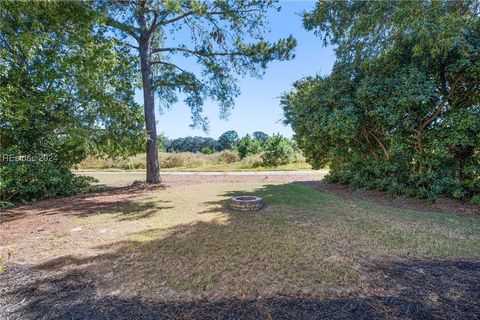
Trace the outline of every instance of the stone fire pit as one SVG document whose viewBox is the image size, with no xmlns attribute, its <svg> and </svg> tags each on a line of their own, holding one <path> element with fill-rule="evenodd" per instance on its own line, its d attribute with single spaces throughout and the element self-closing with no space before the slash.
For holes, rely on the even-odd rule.
<svg viewBox="0 0 480 320">
<path fill-rule="evenodd" d="M 255 211 L 260 210 L 263 206 L 263 202 L 261 198 L 256 196 L 235 196 L 237 197 L 232 197 L 230 200 L 230 205 L 231 209 L 238 211 Z"/>
</svg>

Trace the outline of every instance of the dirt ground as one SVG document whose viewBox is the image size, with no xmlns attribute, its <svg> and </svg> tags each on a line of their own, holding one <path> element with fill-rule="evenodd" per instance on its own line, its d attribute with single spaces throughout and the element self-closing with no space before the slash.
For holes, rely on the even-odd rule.
<svg viewBox="0 0 480 320">
<path fill-rule="evenodd" d="M 433 204 L 417 199 L 390 199 L 381 193 L 368 191 L 353 192 L 343 186 L 326 185 L 321 182 L 324 173 L 312 174 L 218 175 L 165 175 L 163 186 L 147 187 L 141 183 L 131 186 L 132 182 L 139 179 L 139 174 L 132 173 L 124 175 L 105 175 L 101 182 L 107 185 L 104 191 L 72 197 L 50 199 L 4 211 L 0 217 L 0 251 L 4 256 L 6 271 L 0 274 L 0 319 L 273 319 L 476 319 L 480 319 L 480 260 L 463 256 L 444 258 L 429 258 L 416 255 L 365 257 L 360 255 L 353 260 L 355 271 L 360 275 L 359 286 L 350 292 L 347 288 L 331 286 L 326 294 L 318 295 L 300 290 L 293 293 L 287 288 L 288 295 L 226 296 L 183 296 L 174 291 L 162 294 L 171 298 L 160 301 L 147 293 L 151 288 L 148 282 L 128 293 L 104 283 L 99 285 L 100 277 L 106 282 L 129 275 L 117 269 L 117 263 L 135 264 L 134 270 L 148 267 L 136 264 L 128 250 L 121 253 L 126 257 L 111 256 L 107 253 L 114 238 L 111 229 L 118 226 L 112 222 L 111 228 L 100 229 L 89 228 L 83 218 L 96 222 L 98 212 L 116 212 L 120 209 L 129 221 L 127 230 L 115 230 L 130 238 L 134 234 L 140 246 L 130 250 L 145 250 L 149 235 L 142 231 L 141 238 L 134 232 L 148 229 L 152 212 L 170 211 L 174 204 L 166 201 L 147 201 L 165 192 L 197 192 L 203 188 L 213 188 L 217 185 L 228 186 L 279 185 L 297 183 L 314 188 L 324 193 L 342 197 L 347 203 L 346 208 L 354 208 L 359 201 L 423 212 L 437 212 L 477 219 L 480 208 L 445 200 Z M 184 228 L 174 235 L 170 243 L 164 242 L 153 248 L 159 252 L 170 245 L 179 250 L 188 250 L 180 244 L 191 235 L 214 230 L 206 228 L 199 230 Z M 199 223 L 214 222 L 221 226 L 223 217 L 214 204 L 212 211 L 194 207 L 187 202 L 180 210 L 187 212 L 194 210 L 200 211 Z M 275 216 L 271 222 L 275 232 L 282 232 L 282 220 Z M 159 272 L 168 265 L 168 261 L 159 260 L 153 267 Z M 183 261 L 184 265 L 189 265 L 202 271 L 201 261 Z M 186 284 L 179 283 L 172 286 L 181 292 Z M 215 229 L 217 235 L 227 231 Z M 301 265 L 296 270 L 303 273 Z M 142 274 L 149 274 L 147 268 Z"/>
<path fill-rule="evenodd" d="M 65 229 L 69 222 L 74 218 L 91 215 L 99 212 L 120 207 L 132 202 L 158 193 L 167 188 L 174 188 L 191 185 L 204 184 L 208 187 L 208 183 L 237 183 L 248 182 L 281 183 L 317 181 L 323 177 L 324 173 L 308 175 L 302 174 L 238 175 L 228 175 L 224 174 L 214 175 L 173 175 L 167 174 L 162 177 L 163 183 L 159 186 L 148 187 L 141 183 L 137 186 L 131 186 L 135 182 L 142 178 L 145 173 L 131 173 L 121 174 L 109 173 L 97 176 L 106 187 L 103 191 L 71 197 L 61 197 L 39 201 L 38 203 L 20 206 L 3 211 L 0 216 L 0 224 L 2 232 L 0 234 L 0 247 L 7 247 L 11 243 L 32 243 L 32 246 L 47 235 L 55 233 Z M 30 262 L 32 257 L 28 257 Z"/>
</svg>

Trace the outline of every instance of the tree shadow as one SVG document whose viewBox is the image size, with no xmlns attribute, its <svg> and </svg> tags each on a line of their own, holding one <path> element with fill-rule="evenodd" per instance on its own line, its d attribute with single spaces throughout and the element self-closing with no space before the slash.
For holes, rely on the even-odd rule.
<svg viewBox="0 0 480 320">
<path fill-rule="evenodd" d="M 3 210 L 0 215 L 0 225 L 12 221 L 21 219 L 27 216 L 48 216 L 61 215 L 78 216 L 82 217 L 103 212 L 107 213 L 117 210 L 127 210 L 134 211 L 132 202 L 139 199 L 146 194 L 158 190 L 163 190 L 166 186 L 159 186 L 148 188 L 141 188 L 129 186 L 127 187 L 110 187 L 95 192 L 82 194 L 70 197 L 59 197 L 42 200 L 36 203 L 19 206 L 11 209 Z"/>
<path fill-rule="evenodd" d="M 297 182 L 291 182 L 278 185 L 276 184 L 268 184 L 256 189 L 253 191 L 238 190 L 232 191 L 227 191 L 219 195 L 223 199 L 214 201 L 207 201 L 203 203 L 210 207 L 197 213 L 202 214 L 220 212 L 227 212 L 230 214 L 238 214 L 238 211 L 232 210 L 230 206 L 230 198 L 237 196 L 258 196 L 262 198 L 263 202 L 263 206 L 260 211 L 244 212 L 239 214 L 251 214 L 260 213 L 264 210 L 267 209 L 270 203 L 295 205 L 295 202 L 303 202 L 304 204 L 310 202 L 307 196 L 297 201 L 299 194 L 295 193 L 295 198 L 289 198 L 289 186 L 302 186 Z"/>
<path fill-rule="evenodd" d="M 432 261 L 412 260 L 410 261 L 384 261 L 378 264 L 370 264 L 368 268 L 373 268 L 375 276 L 380 274 L 387 279 L 376 278 L 370 284 L 371 294 L 346 297 L 334 297 L 330 298 L 297 296 L 281 296 L 263 299 L 251 299 L 231 298 L 212 300 L 182 300 L 160 301 L 139 296 L 117 295 L 97 295 L 95 281 L 88 272 L 78 270 L 56 275 L 42 276 L 39 271 L 20 266 L 11 265 L 3 278 L 5 286 L 0 285 L 3 292 L 0 302 L 0 314 L 7 319 L 179 319 L 386 319 L 477 319 L 480 311 L 480 262 L 430 260 Z"/>
<path fill-rule="evenodd" d="M 166 229 L 154 228 L 141 232 L 142 240 L 125 240 L 106 246 L 96 247 L 101 253 L 86 257 L 72 255 L 57 258 L 33 267 L 9 264 L 4 274 L 0 275 L 0 318 L 13 319 L 237 319 L 381 319 L 386 318 L 419 319 L 449 318 L 454 319 L 476 319 L 480 313 L 480 262 L 455 259 L 371 259 L 359 261 L 358 265 L 361 283 L 352 291 L 305 293 L 289 287 L 308 266 L 296 265 L 299 246 L 291 246 L 295 232 L 288 232 L 280 225 L 265 225 L 257 221 L 258 213 L 242 213 L 225 210 L 228 196 L 253 193 L 240 191 L 221 193 L 221 199 L 205 203 L 212 212 L 223 213 L 212 220 L 181 224 Z M 267 185 L 253 192 L 268 202 L 298 205 L 310 199 L 308 193 L 295 202 L 288 198 L 287 186 Z M 123 217 L 148 214 L 153 205 L 147 202 L 136 208 L 126 207 Z M 304 277 L 310 283 L 321 283 L 322 279 Z M 337 264 L 324 264 L 322 268 L 337 269 Z M 349 285 L 340 278 L 335 288 Z M 265 215 L 274 214 L 266 209 Z M 302 246 L 301 239 L 294 239 Z"/>
<path fill-rule="evenodd" d="M 367 189 L 362 189 L 354 190 L 348 186 L 337 183 L 326 183 L 323 181 L 317 181 L 298 181 L 297 183 L 310 186 L 321 192 L 341 197 L 348 200 L 356 199 L 357 200 L 363 200 L 384 206 L 408 210 L 412 210 L 426 212 L 433 212 L 478 217 L 480 216 L 480 206 L 463 201 L 454 199 L 441 197 L 434 202 L 424 199 L 407 196 L 394 197 L 383 191 Z"/>
<path fill-rule="evenodd" d="M 174 208 L 175 207 L 163 204 L 172 203 L 170 201 L 155 199 L 147 201 L 143 200 L 134 202 L 130 202 L 122 203 L 117 206 L 105 209 L 98 212 L 98 214 L 110 214 L 114 215 L 116 220 L 121 221 L 132 221 L 144 219 L 147 219 L 157 214 L 161 211 Z"/>
</svg>

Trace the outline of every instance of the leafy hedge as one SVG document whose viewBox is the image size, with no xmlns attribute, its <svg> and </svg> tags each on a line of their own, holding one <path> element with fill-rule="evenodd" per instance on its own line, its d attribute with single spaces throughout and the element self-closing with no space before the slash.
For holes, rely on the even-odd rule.
<svg viewBox="0 0 480 320">
<path fill-rule="evenodd" d="M 0 168 L 0 175 L 2 178 L 0 181 L 0 207 L 6 207 L 10 206 L 14 203 L 24 203 L 28 201 L 34 201 L 38 199 L 60 195 L 67 196 L 76 194 L 87 190 L 91 183 L 96 181 L 91 177 L 73 175 L 68 168 L 60 166 L 53 162 L 40 160 L 42 161 L 12 161 L 4 162 Z"/>
<path fill-rule="evenodd" d="M 331 74 L 325 77 L 312 77 L 296 82 L 292 91 L 283 96 L 282 103 L 285 115 L 285 122 L 292 125 L 298 145 L 312 166 L 318 168 L 329 164 L 331 171 L 327 179 L 360 188 L 366 187 L 385 190 L 394 195 L 405 194 L 435 199 L 440 195 L 477 202 L 480 197 L 480 67 L 480 18 L 478 14 L 480 4 L 471 1 L 459 9 L 459 2 L 373 2 L 319 2 L 314 11 L 305 15 L 305 25 L 337 47 L 337 59 Z"/>
</svg>

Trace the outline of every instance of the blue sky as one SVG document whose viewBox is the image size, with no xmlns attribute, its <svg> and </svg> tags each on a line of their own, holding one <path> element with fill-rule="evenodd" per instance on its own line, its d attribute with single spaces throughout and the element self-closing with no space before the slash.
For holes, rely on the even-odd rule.
<svg viewBox="0 0 480 320">
<path fill-rule="evenodd" d="M 206 133 L 200 129 L 193 129 L 189 127 L 191 121 L 189 108 L 182 102 L 177 103 L 160 115 L 157 109 L 157 133 L 163 133 L 170 138 L 199 135 L 216 138 L 225 131 L 236 130 L 240 136 L 257 131 L 262 131 L 268 134 L 280 133 L 290 138 L 293 133 L 290 127 L 286 127 L 281 123 L 282 111 L 279 102 L 280 95 L 291 88 L 293 82 L 303 77 L 318 74 L 324 75 L 330 73 L 334 60 L 334 50 L 329 47 L 322 47 L 322 41 L 312 33 L 303 29 L 300 14 L 303 10 L 311 10 L 316 2 L 313 1 L 280 1 L 282 9 L 280 12 L 271 12 L 268 17 L 271 31 L 265 38 L 272 41 L 282 37 L 287 37 L 291 34 L 297 39 L 296 58 L 290 61 L 276 62 L 271 63 L 262 79 L 248 78 L 239 79 L 240 94 L 235 101 L 235 106 L 227 120 L 220 120 L 218 106 L 213 101 L 207 101 L 204 106 L 204 111 L 210 120 L 209 132 Z M 137 101 L 142 105 L 141 94 L 137 94 Z"/>
</svg>

